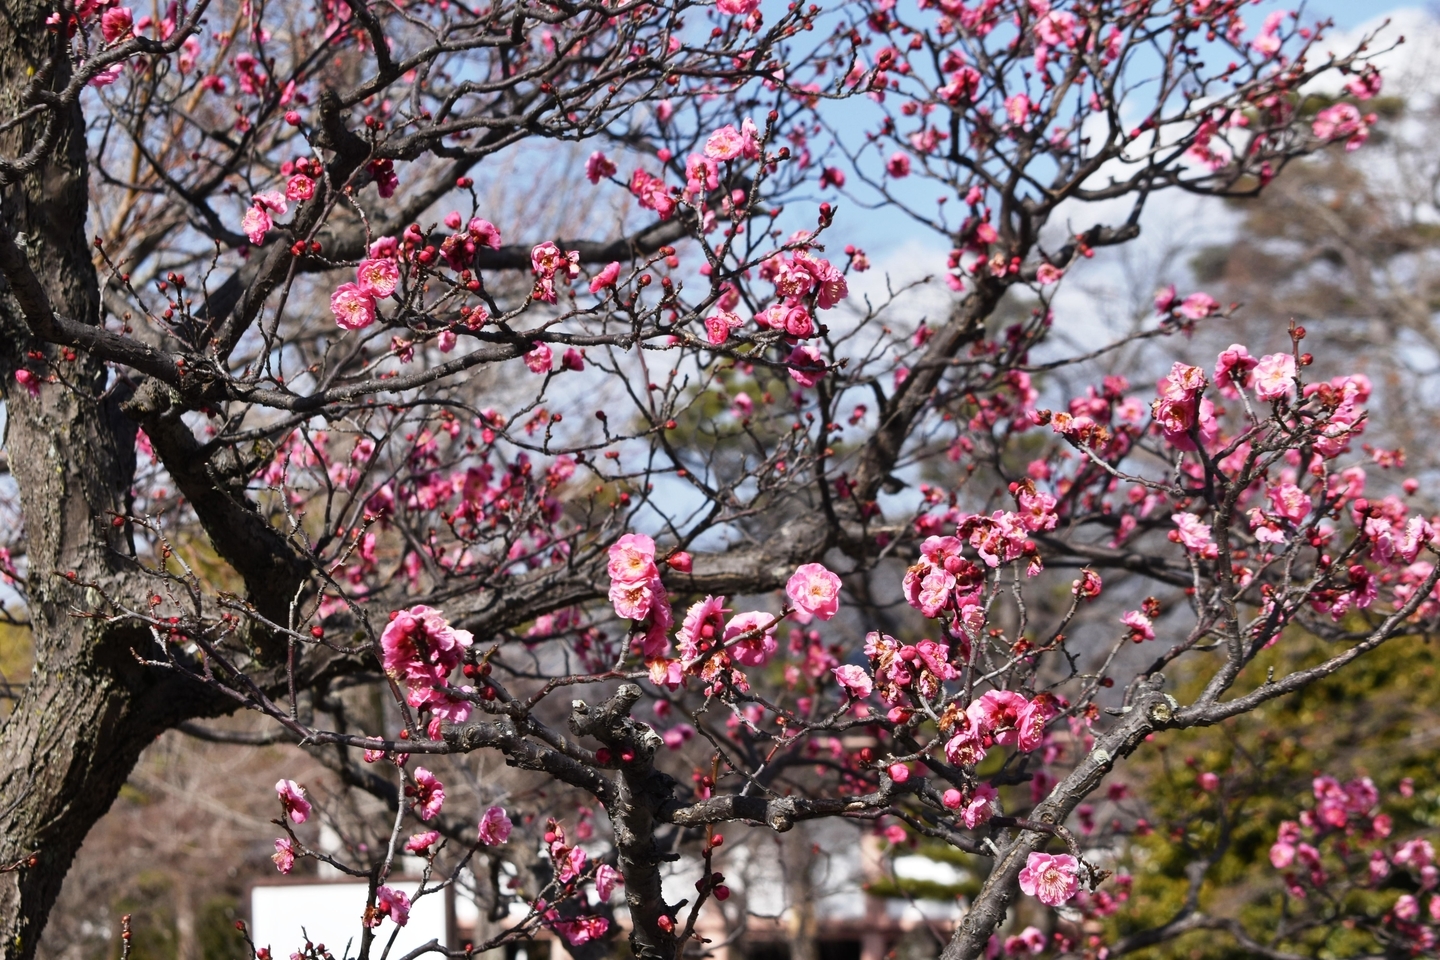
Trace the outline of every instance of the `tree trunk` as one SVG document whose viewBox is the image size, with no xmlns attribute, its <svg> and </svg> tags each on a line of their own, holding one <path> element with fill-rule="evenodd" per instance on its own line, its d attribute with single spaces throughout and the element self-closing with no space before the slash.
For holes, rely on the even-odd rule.
<svg viewBox="0 0 1440 960">
<path fill-rule="evenodd" d="M 27 356 L 34 343 L 10 287 L 0 280 L 0 373 L 6 398 L 4 444 L 24 515 L 28 569 L 26 589 L 35 653 L 33 674 L 0 732 L 0 923 L 0 958 L 31 958 L 70 863 L 90 828 L 108 810 L 145 746 L 183 715 L 200 711 L 206 697 L 196 684 L 140 666 L 132 650 L 153 654 L 153 641 L 144 631 L 75 615 L 101 607 L 99 589 L 131 602 L 143 595 L 125 528 L 112 525 L 113 516 L 125 513 L 134 466 L 134 427 L 120 415 L 105 366 L 81 354 L 72 362 L 46 347 L 47 363 Z M 18 181 L 0 188 L 0 225 L 22 245 L 55 310 L 79 321 L 98 323 L 98 287 L 85 230 L 88 185 L 83 116 L 76 107 L 49 157 Z M 35 0 L 8 0 L 0 17 L 0 115 L 15 116 L 31 78 L 51 54 L 60 54 L 53 86 L 63 85 L 69 75 L 61 40 L 44 25 L 52 6 Z M 35 141 L 38 122 L 0 133 L 0 154 L 14 159 Z M 14 378 L 22 366 L 44 379 L 53 369 L 66 383 L 45 383 L 34 398 Z"/>
</svg>

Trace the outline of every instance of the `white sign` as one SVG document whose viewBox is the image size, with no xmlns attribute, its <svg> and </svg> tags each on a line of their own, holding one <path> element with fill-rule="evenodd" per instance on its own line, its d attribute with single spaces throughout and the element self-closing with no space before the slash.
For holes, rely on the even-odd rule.
<svg viewBox="0 0 1440 960">
<path fill-rule="evenodd" d="M 256 884 L 251 891 L 250 932 L 256 947 L 269 947 L 274 960 L 284 960 L 302 948 L 306 939 L 317 946 L 321 944 L 339 960 L 358 955 L 368 885 L 354 882 Z M 447 908 L 448 893 L 444 891 L 429 894 L 413 904 L 407 925 L 401 928 L 388 952 L 388 960 L 396 960 L 433 939 L 447 947 L 450 926 Z M 376 937 L 371 949 L 371 960 L 381 960 L 396 925 L 386 917 L 375 931 Z M 390 885 L 412 897 L 419 883 L 397 881 Z"/>
</svg>

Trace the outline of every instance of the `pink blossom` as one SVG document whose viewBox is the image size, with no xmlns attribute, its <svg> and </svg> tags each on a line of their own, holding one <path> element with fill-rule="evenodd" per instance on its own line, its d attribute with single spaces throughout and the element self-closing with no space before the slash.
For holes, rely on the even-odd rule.
<svg viewBox="0 0 1440 960">
<path fill-rule="evenodd" d="M 274 841 L 275 851 L 271 858 L 279 872 L 283 874 L 288 874 L 292 871 L 295 860 L 295 850 L 292 841 L 287 838 L 278 838 Z"/>
<path fill-rule="evenodd" d="M 987 692 L 968 707 L 966 713 L 982 732 L 991 735 L 995 743 L 1001 745 L 1015 744 L 1018 740 L 1020 719 L 1029 702 L 1022 694 L 1006 690 L 993 690 Z"/>
<path fill-rule="evenodd" d="M 94 75 L 89 81 L 89 85 L 98 88 L 111 85 L 117 81 L 124 73 L 124 62 L 116 62 Z"/>
<path fill-rule="evenodd" d="M 345 283 L 336 288 L 331 298 L 331 307 L 337 323 L 340 327 L 350 330 L 359 330 L 373 323 L 376 317 L 375 300 L 363 292 L 356 283 Z"/>
<path fill-rule="evenodd" d="M 269 214 L 262 208 L 257 206 L 252 206 L 246 210 L 241 222 L 241 229 L 247 236 L 253 245 L 257 246 L 262 244 L 267 233 L 274 224 Z"/>
<path fill-rule="evenodd" d="M 402 927 L 407 924 L 411 907 L 410 898 L 404 893 L 387 886 L 381 886 L 376 890 L 375 899 L 375 911 L 378 916 L 387 916 L 398 926 Z"/>
<path fill-rule="evenodd" d="M 491 806 L 485 812 L 479 822 L 478 829 L 478 842 L 485 845 L 493 846 L 502 845 L 506 843 L 511 832 L 513 825 L 504 808 L 499 806 Z"/>
<path fill-rule="evenodd" d="M 1154 304 L 1156 312 L 1162 314 L 1168 314 L 1173 308 L 1178 295 L 1174 284 L 1171 284 L 1166 287 L 1158 291 L 1154 299 Z"/>
<path fill-rule="evenodd" d="M 1220 305 L 1214 298 L 1203 292 L 1198 292 L 1190 295 L 1182 302 L 1178 310 L 1181 315 L 1192 320 L 1198 320 L 1219 312 Z"/>
<path fill-rule="evenodd" d="M 283 779 L 276 783 L 275 789 L 286 813 L 294 823 L 299 824 L 306 822 L 311 811 L 311 805 L 306 798 L 304 789 L 293 780 Z"/>
<path fill-rule="evenodd" d="M 758 10 L 761 0 L 717 0 L 716 7 L 719 12 L 734 16 L 748 16 Z"/>
<path fill-rule="evenodd" d="M 962 820 L 968 829 L 974 829 L 986 823 L 993 815 L 995 811 L 995 801 L 998 797 L 998 793 L 995 788 L 988 783 L 983 783 L 978 784 L 973 795 L 965 804 L 960 814 Z"/>
<path fill-rule="evenodd" d="M 550 373 L 553 369 L 553 351 L 546 343 L 537 343 L 530 351 L 524 354 L 524 360 L 526 365 L 533 373 L 540 374 Z"/>
<path fill-rule="evenodd" d="M 1258 361 L 1254 371 L 1254 388 L 1258 399 L 1269 401 L 1294 398 L 1295 390 L 1296 363 L 1292 354 L 1276 353 L 1265 356 Z"/>
<path fill-rule="evenodd" d="M 1059 281 L 1063 275 L 1063 271 L 1051 264 L 1047 263 L 1043 263 L 1038 267 L 1036 279 L 1038 283 L 1042 285 L 1050 285 Z"/>
<path fill-rule="evenodd" d="M 557 245 L 549 240 L 533 247 L 531 255 L 532 267 L 537 278 L 533 295 L 538 299 L 548 303 L 555 303 L 557 299 L 553 281 L 558 278 L 568 283 L 579 276 L 579 254 L 575 251 L 561 251 Z"/>
<path fill-rule="evenodd" d="M 731 650 L 736 661 L 751 666 L 763 666 L 777 650 L 775 635 L 776 618 L 769 614 L 757 612 L 748 612 L 737 615 L 726 624 L 723 641 Z"/>
<path fill-rule="evenodd" d="M 379 298 L 388 297 L 397 287 L 399 280 L 399 273 L 394 261 L 387 259 L 366 259 L 359 264 L 356 273 L 360 292 L 370 297 Z"/>
<path fill-rule="evenodd" d="M 593 184 L 597 184 L 600 179 L 611 176 L 617 172 L 617 166 L 601 151 L 596 151 L 587 158 L 585 169 L 587 179 Z"/>
<path fill-rule="evenodd" d="M 592 294 L 597 294 L 602 290 L 615 287 L 621 267 L 620 262 L 610 262 L 590 281 L 589 289 Z"/>
<path fill-rule="evenodd" d="M 1017 93 L 1006 99 L 1005 104 L 1006 113 L 1012 123 L 1021 126 L 1027 118 L 1031 107 L 1031 102 L 1027 95 L 1022 93 Z"/>
<path fill-rule="evenodd" d="M 130 7 L 112 7 L 104 12 L 101 17 L 101 28 L 104 39 L 107 44 L 113 44 L 131 35 L 133 28 L 133 13 Z"/>
<path fill-rule="evenodd" d="M 1173 514 L 1170 519 L 1177 525 L 1177 530 L 1171 534 L 1170 540 L 1183 544 L 1186 550 L 1206 559 L 1214 559 L 1218 554 L 1218 546 L 1213 540 L 1211 525 L 1205 523 L 1194 514 L 1186 512 Z"/>
<path fill-rule="evenodd" d="M 1312 132 L 1318 138 L 1329 141 L 1347 138 L 1346 151 L 1353 151 L 1363 144 L 1369 135 L 1369 125 L 1374 119 L 1373 115 L 1362 116 L 1356 107 L 1349 103 L 1338 103 L 1319 112 L 1312 124 Z"/>
<path fill-rule="evenodd" d="M 1351 78 L 1345 85 L 1345 90 L 1353 96 L 1360 100 L 1368 100 L 1379 94 L 1383 84 L 1381 74 L 1372 66 L 1367 66 L 1363 72 Z"/>
<path fill-rule="evenodd" d="M 594 882 L 598 899 L 602 902 L 609 900 L 616 885 L 623 885 L 624 881 L 619 871 L 609 864 L 605 863 L 598 866 L 594 878 Z"/>
<path fill-rule="evenodd" d="M 423 767 L 417 767 L 414 773 L 414 785 L 407 788 L 406 794 L 414 798 L 413 803 L 420 819 L 427 821 L 434 818 L 442 809 L 445 798 L 445 793 L 441 781 L 432 773 Z"/>
<path fill-rule="evenodd" d="M 560 920 L 557 913 L 556 919 L 550 920 L 550 925 L 565 938 L 571 946 L 578 946 L 604 936 L 609 927 L 608 918 L 593 915 L 585 916 L 569 920 Z M 716 6 L 722 6 L 731 0 L 719 0 Z M 760 0 L 754 0 L 757 4 Z"/>
<path fill-rule="evenodd" d="M 1271 488 L 1267 494 L 1277 515 L 1297 525 L 1311 510 L 1311 499 L 1298 487 L 1292 483 L 1282 483 Z"/>
<path fill-rule="evenodd" d="M 728 311 L 719 311 L 706 318 L 704 322 L 708 342 L 713 345 L 721 345 L 727 341 L 732 330 L 743 325 L 743 321 L 738 315 Z"/>
<path fill-rule="evenodd" d="M 405 843 L 404 849 L 412 854 L 423 855 L 429 852 L 429 848 L 441 838 L 439 832 L 433 830 L 412 835 Z"/>
<path fill-rule="evenodd" d="M 299 202 L 310 199 L 314 194 L 315 184 L 311 178 L 303 174 L 294 174 L 287 182 L 285 195 L 288 200 Z"/>
<path fill-rule="evenodd" d="M 1132 610 L 1124 613 L 1121 618 L 1122 623 L 1130 628 L 1130 639 L 1137 643 L 1155 638 L 1152 620 L 1140 611 Z"/>
<path fill-rule="evenodd" d="M 1197 782 L 1201 789 L 1207 792 L 1214 792 L 1219 788 L 1220 782 L 1218 775 L 1210 771 L 1206 771 L 1199 774 L 1197 778 Z"/>
<path fill-rule="evenodd" d="M 705 157 L 719 161 L 729 161 L 738 157 L 753 158 L 758 157 L 758 147 L 752 136 L 747 135 L 733 126 L 728 124 L 709 135 L 704 146 Z"/>
<path fill-rule="evenodd" d="M 584 356 L 577 348 L 567 348 L 562 358 L 561 365 L 562 369 L 579 372 L 584 370 Z"/>
<path fill-rule="evenodd" d="M 655 544 L 653 538 L 643 534 L 624 534 L 608 550 L 608 574 L 612 580 L 625 583 L 647 582 L 659 575 L 655 562 Z"/>
<path fill-rule="evenodd" d="M 1397 900 L 1393 908 L 1396 917 L 1401 920 L 1409 922 L 1414 921 L 1418 918 L 1420 913 L 1419 904 L 1415 897 L 1410 894 L 1402 894 Z"/>
<path fill-rule="evenodd" d="M 490 222 L 477 217 L 470 220 L 467 225 L 467 233 L 478 245 L 492 249 L 500 249 L 503 241 L 499 230 Z"/>
<path fill-rule="evenodd" d="M 1030 752 L 1042 745 L 1046 725 L 1058 712 L 1056 701 L 1052 695 L 1042 693 L 1029 702 L 1020 712 L 1016 722 L 1018 733 L 1016 743 L 1018 749 L 1024 752 Z"/>
<path fill-rule="evenodd" d="M 389 675 L 409 681 L 435 682 L 441 680 L 459 665 L 465 651 L 473 642 L 473 635 L 468 631 L 453 628 L 439 611 L 424 605 L 418 605 L 396 612 L 381 635 L 382 665 Z"/>
<path fill-rule="evenodd" d="M 893 178 L 905 178 L 911 173 L 911 162 L 909 156 L 903 152 L 897 150 L 887 161 L 885 165 L 886 172 Z"/>
<path fill-rule="evenodd" d="M 873 691 L 873 684 L 870 674 L 862 667 L 850 664 L 833 668 L 833 673 L 841 686 L 845 689 L 849 696 L 857 700 L 867 699 Z"/>
<path fill-rule="evenodd" d="M 1073 897 L 1078 889 L 1079 862 L 1069 854 L 1053 855 L 1041 852 L 1033 852 L 1028 855 L 1026 866 L 1019 874 L 1019 886 L 1026 895 L 1037 897 L 1043 903 L 1050 906 L 1059 906 Z"/>
<path fill-rule="evenodd" d="M 695 660 L 723 634 L 724 616 L 727 611 L 724 607 L 724 597 L 707 596 L 704 600 L 698 601 L 689 608 L 676 638 L 682 659 L 687 662 Z"/>
<path fill-rule="evenodd" d="M 33 372 L 24 368 L 16 369 L 15 375 L 15 379 L 19 385 L 27 391 L 32 398 L 38 398 L 40 394 L 39 386 L 40 378 Z"/>
<path fill-rule="evenodd" d="M 795 347 L 785 361 L 789 375 L 803 387 L 813 387 L 823 378 L 829 367 L 816 347 L 809 344 L 802 344 Z"/>
<path fill-rule="evenodd" d="M 663 602 L 665 594 L 658 578 L 645 581 L 612 581 L 608 595 L 617 616 L 622 619 L 643 620 L 649 616 L 658 598 Z"/>
<path fill-rule="evenodd" d="M 787 596 L 795 608 L 804 614 L 824 620 L 830 620 L 838 610 L 841 583 L 839 577 L 821 564 L 809 563 L 799 566 L 787 583 L 786 590 Z"/>
<path fill-rule="evenodd" d="M 441 331 L 438 335 L 436 341 L 438 348 L 441 353 L 448 353 L 453 350 L 457 342 L 457 335 L 453 330 L 447 329 Z"/>
<path fill-rule="evenodd" d="M 1221 394 L 1234 400 L 1240 396 L 1237 388 L 1250 386 L 1251 372 L 1259 361 L 1250 356 L 1245 346 L 1238 344 L 1233 344 L 1218 355 L 1214 373 L 1214 381 Z"/>
</svg>

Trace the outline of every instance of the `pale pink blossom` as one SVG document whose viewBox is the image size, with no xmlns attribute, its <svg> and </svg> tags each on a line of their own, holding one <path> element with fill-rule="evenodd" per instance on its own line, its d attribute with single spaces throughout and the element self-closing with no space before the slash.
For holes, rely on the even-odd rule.
<svg viewBox="0 0 1440 960">
<path fill-rule="evenodd" d="M 786 590 L 787 596 L 798 612 L 824 620 L 830 620 L 838 611 L 841 582 L 839 577 L 821 564 L 807 563 L 798 567 L 787 583 Z"/>
<path fill-rule="evenodd" d="M 88 84 L 97 88 L 108 86 L 114 83 L 123 75 L 125 66 L 123 62 L 117 62 L 110 65 L 93 76 Z"/>
<path fill-rule="evenodd" d="M 1026 895 L 1035 897 L 1048 906 L 1059 906 L 1071 899 L 1078 890 L 1079 864 L 1075 857 L 1068 854 L 1053 855 L 1041 852 L 1031 852 L 1028 857 L 1025 868 L 1019 873 L 1019 886 Z"/>
<path fill-rule="evenodd" d="M 1177 530 L 1172 533 L 1170 539 L 1183 545 L 1186 550 L 1206 559 L 1214 559 L 1218 554 L 1218 546 L 1213 539 L 1211 525 L 1205 523 L 1196 515 L 1186 512 L 1171 515 L 1171 520 L 1176 524 Z"/>
<path fill-rule="evenodd" d="M 1292 483 L 1282 483 L 1271 488 L 1267 495 L 1271 501 L 1275 514 L 1284 519 L 1297 524 L 1307 515 L 1311 508 L 1310 498 L 1299 487 Z"/>
<path fill-rule="evenodd" d="M 1140 611 L 1131 610 L 1124 613 L 1121 618 L 1121 622 L 1130 628 L 1130 639 L 1137 643 L 1155 638 L 1153 624 L 1150 618 Z"/>
<path fill-rule="evenodd" d="M 777 650 L 775 635 L 777 618 L 769 614 L 757 612 L 748 612 L 737 615 L 726 624 L 723 641 L 729 646 L 736 661 L 751 666 L 763 666 Z"/>
<path fill-rule="evenodd" d="M 862 667 L 851 664 L 847 664 L 832 669 L 838 682 L 853 699 L 860 700 L 867 699 L 873 691 L 873 682 L 869 673 Z"/>
<path fill-rule="evenodd" d="M 640 621 L 649 616 L 659 597 L 663 603 L 664 591 L 657 578 L 645 581 L 612 581 L 608 595 L 618 618 Z"/>
<path fill-rule="evenodd" d="M 615 887 L 624 883 L 622 875 L 609 863 L 598 865 L 594 878 L 594 882 L 598 899 L 602 902 L 609 900 Z"/>
<path fill-rule="evenodd" d="M 1059 281 L 1063 275 L 1063 271 L 1051 264 L 1047 263 L 1043 263 L 1038 267 L 1036 279 L 1039 284 L 1044 285 L 1050 285 Z"/>
<path fill-rule="evenodd" d="M 608 574 L 612 580 L 625 583 L 635 583 L 646 582 L 658 576 L 655 560 L 655 544 L 653 538 L 643 534 L 624 534 L 608 550 Z"/>
<path fill-rule="evenodd" d="M 331 297 L 331 307 L 337 324 L 344 329 L 359 330 L 373 323 L 376 317 L 375 300 L 363 292 L 356 283 L 345 283 L 336 288 Z"/>
<path fill-rule="evenodd" d="M 1276 353 L 1261 358 L 1256 365 L 1254 371 L 1254 387 L 1256 395 L 1260 400 L 1270 401 L 1293 398 L 1295 393 L 1296 362 L 1292 354 Z"/>
<path fill-rule="evenodd" d="M 304 789 L 293 780 L 283 779 L 276 783 L 276 790 L 285 812 L 294 823 L 299 824 L 306 822 L 311 811 L 311 805 L 306 798 Z"/>
<path fill-rule="evenodd" d="M 478 824 L 478 841 L 482 844 L 492 846 L 502 845 L 506 843 L 510 835 L 513 825 L 504 808 L 499 806 L 491 806 L 485 812 Z"/>
<path fill-rule="evenodd" d="M 704 146 L 704 156 L 717 161 L 728 161 L 741 157 L 752 158 L 758 155 L 758 147 L 753 138 L 728 124 L 709 135 Z"/>
<path fill-rule="evenodd" d="M 273 225 L 273 221 L 269 215 L 263 208 L 256 206 L 250 206 L 246 211 L 241 220 L 241 229 L 247 236 L 253 245 L 257 246 L 262 244 L 266 235 Z"/>
<path fill-rule="evenodd" d="M 1380 93 L 1383 85 L 1381 74 L 1372 66 L 1367 66 L 1363 72 L 1351 78 L 1345 85 L 1345 90 L 1350 94 L 1360 100 L 1369 100 Z"/>
<path fill-rule="evenodd" d="M 1188 319 L 1199 320 L 1218 312 L 1220 308 L 1219 304 L 1214 298 L 1203 292 L 1196 292 L 1185 298 L 1178 309 L 1179 313 Z"/>
<path fill-rule="evenodd" d="M 1369 125 L 1374 119 L 1373 115 L 1362 116 L 1357 108 L 1352 104 L 1342 102 L 1320 111 L 1312 124 L 1312 132 L 1318 138 L 1329 141 L 1346 138 L 1346 151 L 1353 151 L 1363 144 L 1369 135 Z"/>
<path fill-rule="evenodd" d="M 1031 101 L 1025 93 L 1017 93 L 1005 100 L 1005 108 L 1007 116 L 1013 124 L 1023 125 L 1030 113 Z"/>
<path fill-rule="evenodd" d="M 287 838 L 278 838 L 274 841 L 275 851 L 271 858 L 279 872 L 283 874 L 288 874 L 292 871 L 295 860 L 295 850 L 292 841 Z"/>
</svg>

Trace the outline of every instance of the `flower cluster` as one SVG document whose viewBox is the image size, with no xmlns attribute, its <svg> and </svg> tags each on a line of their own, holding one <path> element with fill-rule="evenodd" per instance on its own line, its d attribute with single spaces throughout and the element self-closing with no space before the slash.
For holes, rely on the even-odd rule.
<svg viewBox="0 0 1440 960">
<path fill-rule="evenodd" d="M 554 242 L 546 241 L 534 247 L 531 253 L 531 264 L 536 277 L 532 295 L 538 300 L 552 304 L 557 303 L 557 293 L 554 285 L 557 278 L 568 284 L 580 276 L 579 255 L 577 251 L 562 251 Z"/>
<path fill-rule="evenodd" d="M 646 659 L 664 658 L 669 650 L 668 632 L 673 623 L 673 613 L 656 565 L 654 540 L 645 534 L 625 534 L 609 548 L 608 572 L 611 580 L 609 598 L 618 617 L 634 621 L 639 651 Z"/>
<path fill-rule="evenodd" d="M 343 284 L 336 288 L 331 297 L 331 308 L 337 324 L 346 330 L 359 330 L 368 326 L 376 320 L 376 301 L 391 295 L 399 284 L 400 275 L 394 259 L 372 255 L 359 264 L 356 271 L 357 281 Z"/>
<path fill-rule="evenodd" d="M 453 628 L 439 611 L 424 605 L 393 613 L 381 636 L 382 662 L 385 671 L 398 682 L 405 684 L 409 706 L 432 714 L 428 733 L 438 738 L 441 721 L 463 722 L 470 714 L 472 704 L 447 692 L 446 681 L 451 672 L 459 666 L 474 638 L 469 631 Z M 470 687 L 461 687 L 462 692 L 470 692 Z"/>
<path fill-rule="evenodd" d="M 1034 751 L 1042 745 L 1047 724 L 1059 713 L 1060 701 L 1054 694 L 1040 693 L 1030 700 L 1018 692 L 992 689 L 973 701 L 964 710 L 950 709 L 941 717 L 943 728 L 953 732 L 945 746 L 947 759 L 958 765 L 974 765 L 981 761 L 990 747 L 997 745 L 1014 745 L 1024 752 Z"/>
</svg>

